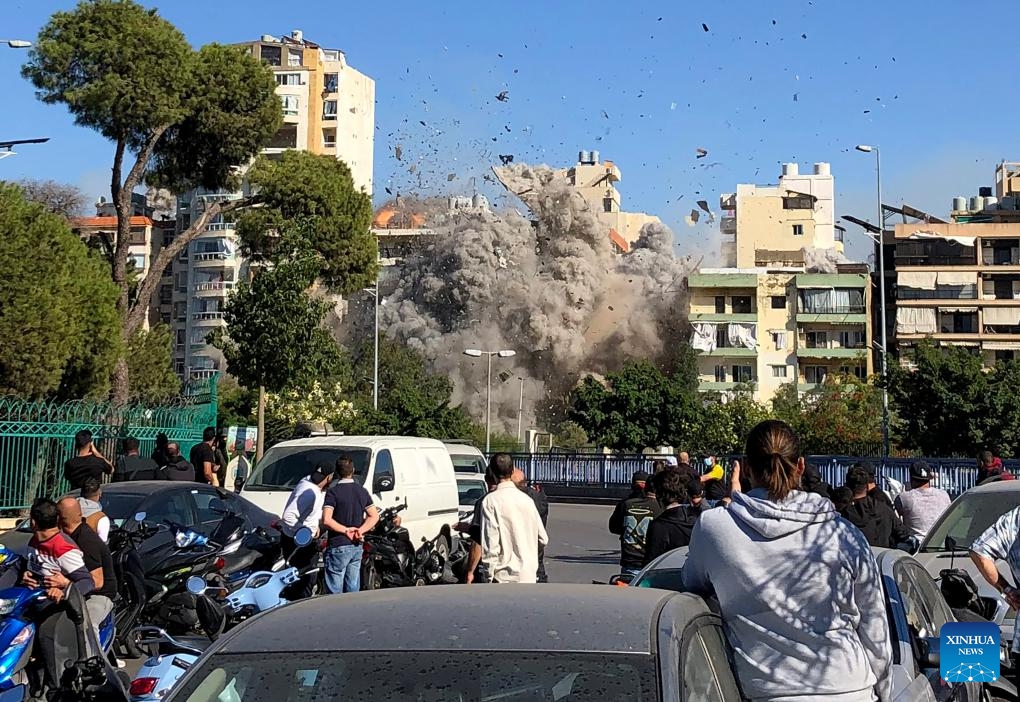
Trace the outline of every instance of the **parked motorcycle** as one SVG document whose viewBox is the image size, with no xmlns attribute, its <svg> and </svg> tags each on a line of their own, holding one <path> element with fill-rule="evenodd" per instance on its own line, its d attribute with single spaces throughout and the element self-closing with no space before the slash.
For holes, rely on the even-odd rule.
<svg viewBox="0 0 1020 702">
<path fill-rule="evenodd" d="M 407 529 L 396 525 L 395 517 L 408 506 L 404 504 L 382 510 L 376 529 L 364 535 L 364 556 L 362 562 L 361 589 L 366 590 L 390 587 L 422 586 L 432 584 L 458 582 L 449 569 L 447 559 L 438 548 L 437 539 L 425 540 L 417 550 L 413 546 Z"/>
<path fill-rule="evenodd" d="M 163 629 L 156 627 L 141 627 L 133 632 L 137 646 L 148 649 L 150 653 L 131 685 L 132 702 L 155 702 L 162 699 L 208 645 L 211 640 L 198 638 L 180 639 L 172 637 Z M 241 587 L 226 597 L 223 606 L 228 626 L 233 626 L 259 613 L 289 603 L 284 595 L 287 588 L 302 578 L 321 569 L 319 562 L 302 570 L 285 563 L 286 567 L 277 571 L 262 571 L 250 575 Z M 186 581 L 189 593 L 198 598 L 220 589 L 216 584 L 210 585 L 203 577 L 193 576 Z M 295 533 L 294 540 L 298 547 L 306 546 L 312 542 L 312 532 L 305 527 Z"/>
<path fill-rule="evenodd" d="M 24 693 L 30 687 L 42 690 L 42 672 L 31 659 L 37 631 L 36 621 L 39 613 L 51 605 L 44 589 L 17 585 L 0 590 L 0 692 L 20 691 Z M 90 640 L 90 647 L 99 646 L 100 654 L 84 657 L 65 672 L 59 691 L 52 691 L 59 699 L 92 700 L 102 691 L 106 694 L 113 690 L 115 700 L 117 687 L 123 692 L 123 682 L 111 666 L 107 658 L 114 639 L 114 618 L 111 612 L 100 625 L 98 642 L 94 640 L 91 624 L 85 615 L 84 600 L 75 588 L 70 588 L 66 602 L 68 615 L 75 626 L 79 651 L 86 651 L 86 640 Z M 0 573 L 20 573 L 24 562 L 21 556 L 0 545 Z"/>
</svg>

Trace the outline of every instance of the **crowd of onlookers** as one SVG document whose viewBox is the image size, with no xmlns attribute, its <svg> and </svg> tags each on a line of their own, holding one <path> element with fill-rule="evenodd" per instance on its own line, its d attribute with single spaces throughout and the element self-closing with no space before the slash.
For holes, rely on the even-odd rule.
<svg viewBox="0 0 1020 702">
<path fill-rule="evenodd" d="M 238 489 L 249 474 L 251 466 L 244 440 L 240 440 L 228 447 L 227 437 L 208 426 L 203 432 L 203 440 L 192 447 L 187 459 L 182 454 L 180 444 L 171 440 L 163 433 L 157 434 L 154 451 L 148 457 L 140 455 L 140 442 L 134 437 L 123 438 L 121 455 L 113 462 L 106 458 L 95 445 L 92 433 L 88 430 L 78 431 L 74 441 L 75 455 L 64 464 L 64 476 L 72 489 L 81 489 L 89 478 L 100 482 L 107 474 L 112 482 L 146 480 L 191 481 Z"/>
</svg>

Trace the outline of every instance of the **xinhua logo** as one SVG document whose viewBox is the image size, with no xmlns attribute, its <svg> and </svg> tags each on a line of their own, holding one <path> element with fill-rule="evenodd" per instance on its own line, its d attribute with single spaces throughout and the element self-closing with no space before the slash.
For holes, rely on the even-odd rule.
<svg viewBox="0 0 1020 702">
<path fill-rule="evenodd" d="M 940 676 L 948 682 L 995 682 L 1000 676 L 1000 631 L 997 625 L 990 622 L 972 623 L 952 622 L 942 626 L 940 634 Z"/>
</svg>

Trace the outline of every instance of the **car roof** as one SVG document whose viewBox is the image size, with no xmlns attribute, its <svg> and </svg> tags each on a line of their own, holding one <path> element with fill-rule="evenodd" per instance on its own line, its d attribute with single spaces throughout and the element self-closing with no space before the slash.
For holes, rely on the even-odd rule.
<svg viewBox="0 0 1020 702">
<path fill-rule="evenodd" d="M 661 608 L 672 597 L 690 598 L 692 614 L 705 608 L 699 597 L 660 590 L 589 585 L 538 584 L 489 587 L 464 585 L 403 589 L 386 589 L 312 598 L 271 610 L 225 636 L 216 651 L 223 653 L 259 653 L 285 651 L 337 651 L 353 644 L 362 651 L 428 651 L 451 650 L 482 651 L 562 651 L 652 654 L 652 641 Z M 507 625 L 506 617 L 512 618 L 514 625 Z"/>
<path fill-rule="evenodd" d="M 684 565 L 688 556 L 688 547 L 679 547 L 663 554 L 654 560 L 648 565 L 647 570 L 651 571 L 656 570 L 681 569 Z"/>
<path fill-rule="evenodd" d="M 1005 492 L 1020 491 L 1020 480 L 998 480 L 982 485 L 973 487 L 961 494 L 961 497 L 968 493 Z"/>
<path fill-rule="evenodd" d="M 165 490 L 193 487 L 199 487 L 203 484 L 178 481 L 155 480 L 151 481 L 126 481 L 103 484 L 102 489 L 103 494 L 134 494 L 147 495 Z"/>
<path fill-rule="evenodd" d="M 457 482 L 485 482 L 483 473 L 456 473 L 455 475 Z"/>
<path fill-rule="evenodd" d="M 317 436 L 285 441 L 276 444 L 271 448 L 312 447 L 343 447 L 376 449 L 387 448 L 444 448 L 443 443 L 437 440 L 417 437 L 397 436 L 351 436 L 338 434 L 334 435 Z"/>
<path fill-rule="evenodd" d="M 481 451 L 477 448 L 468 444 L 444 442 L 444 444 L 448 451 L 452 453 L 457 453 L 465 455 L 472 455 L 484 457 Z"/>
</svg>

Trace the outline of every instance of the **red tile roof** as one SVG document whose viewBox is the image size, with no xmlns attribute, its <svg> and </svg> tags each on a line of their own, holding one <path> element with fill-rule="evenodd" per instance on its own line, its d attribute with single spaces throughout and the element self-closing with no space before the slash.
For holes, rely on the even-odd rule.
<svg viewBox="0 0 1020 702">
<path fill-rule="evenodd" d="M 83 217 L 74 219 L 75 225 L 80 227 L 103 228 L 111 228 L 115 229 L 117 225 L 117 217 Z M 130 226 L 134 227 L 147 226 L 153 226 L 152 220 L 146 216 L 132 216 L 130 220 Z"/>
</svg>

